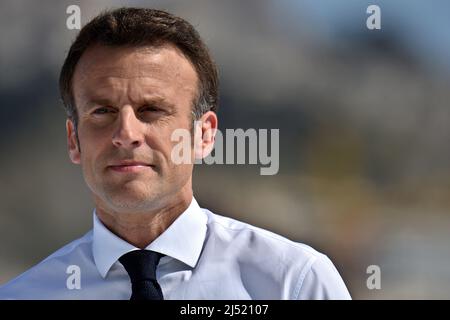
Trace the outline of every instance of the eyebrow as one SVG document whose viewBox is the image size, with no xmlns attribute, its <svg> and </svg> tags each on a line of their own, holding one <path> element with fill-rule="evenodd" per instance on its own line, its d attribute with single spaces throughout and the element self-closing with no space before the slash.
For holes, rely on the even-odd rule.
<svg viewBox="0 0 450 320">
<path fill-rule="evenodd" d="M 173 110 L 174 106 L 173 104 L 167 101 L 164 97 L 157 95 L 148 95 L 139 100 L 139 106 L 143 106 L 148 105 L 157 104 L 162 107 L 168 109 Z M 82 107 L 82 111 L 86 111 L 90 109 L 93 104 L 105 106 L 113 106 L 116 104 L 112 100 L 107 97 L 94 97 L 87 98 L 86 104 L 85 102 Z"/>
</svg>

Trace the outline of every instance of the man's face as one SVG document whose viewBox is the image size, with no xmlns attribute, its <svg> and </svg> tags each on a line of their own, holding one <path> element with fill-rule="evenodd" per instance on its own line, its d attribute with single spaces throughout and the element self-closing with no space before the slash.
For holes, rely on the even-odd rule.
<svg viewBox="0 0 450 320">
<path fill-rule="evenodd" d="M 176 129 L 182 128 L 190 130 L 192 125 L 192 104 L 197 91 L 198 78 L 194 67 L 175 46 L 168 44 L 156 48 L 150 47 L 138 48 L 95 46 L 90 48 L 84 53 L 76 67 L 73 79 L 73 91 L 79 117 L 78 126 L 78 134 L 81 152 L 73 145 L 75 137 L 72 123 L 68 121 L 69 150 L 72 161 L 81 164 L 85 180 L 92 192 L 97 204 L 117 212 L 142 212 L 164 206 L 174 197 L 191 190 L 192 164 L 175 165 L 171 160 L 172 147 L 177 143 L 171 141 L 172 132 Z"/>
</svg>

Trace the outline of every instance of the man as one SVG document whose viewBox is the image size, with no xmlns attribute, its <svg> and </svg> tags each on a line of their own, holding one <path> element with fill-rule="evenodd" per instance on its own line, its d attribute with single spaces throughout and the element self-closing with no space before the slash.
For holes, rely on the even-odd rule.
<svg viewBox="0 0 450 320">
<path fill-rule="evenodd" d="M 61 94 L 68 113 L 66 122 L 68 149 L 71 162 L 81 165 L 85 180 L 94 197 L 93 229 L 81 238 L 67 245 L 0 289 L 0 298 L 7 299 L 235 299 L 349 299 L 349 293 L 333 264 L 326 256 L 305 245 L 294 242 L 275 234 L 226 217 L 220 216 L 200 207 L 193 196 L 192 175 L 194 160 L 206 157 L 213 148 L 218 122 L 217 115 L 218 85 L 216 68 L 206 47 L 193 27 L 182 19 L 162 11 L 132 8 L 123 8 L 101 14 L 83 28 L 72 45 L 62 68 L 60 79 Z M 176 143 L 171 137 L 174 131 L 181 129 L 188 130 L 195 135 L 191 147 L 191 162 L 175 163 L 172 158 L 172 151 Z"/>
</svg>

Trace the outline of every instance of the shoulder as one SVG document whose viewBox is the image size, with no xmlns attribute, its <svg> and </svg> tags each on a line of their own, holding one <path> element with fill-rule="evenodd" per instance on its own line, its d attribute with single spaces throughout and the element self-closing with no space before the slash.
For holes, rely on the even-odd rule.
<svg viewBox="0 0 450 320">
<path fill-rule="evenodd" d="M 241 265 L 243 270 L 247 270 L 254 275 L 260 273 L 262 282 L 272 278 L 274 282 L 279 283 L 282 291 L 281 297 L 288 299 L 349 299 L 350 296 L 342 279 L 331 260 L 324 254 L 305 244 L 293 241 L 276 233 L 230 218 L 213 213 L 207 209 L 203 209 L 208 218 L 208 241 L 213 241 L 215 248 L 219 248 L 225 257 L 235 257 L 236 261 Z"/>
<path fill-rule="evenodd" d="M 46 296 L 46 292 L 50 292 L 51 287 L 51 293 L 58 292 L 58 289 L 66 290 L 67 268 L 72 265 L 82 265 L 91 259 L 92 254 L 91 250 L 92 236 L 92 230 L 80 238 L 71 242 L 53 253 L 49 256 L 17 277 L 8 282 L 0 287 L 0 299 L 45 299 L 54 297 Z"/>
<path fill-rule="evenodd" d="M 213 213 L 207 209 L 203 209 L 208 217 L 208 230 L 211 236 L 215 237 L 215 240 L 224 243 L 225 245 L 241 247 L 248 250 L 261 249 L 265 252 L 272 252 L 282 257 L 288 258 L 288 255 L 293 253 L 297 254 L 296 259 L 302 258 L 305 262 L 319 258 L 324 255 L 306 244 L 293 241 L 285 237 L 273 232 L 238 220 Z"/>
</svg>

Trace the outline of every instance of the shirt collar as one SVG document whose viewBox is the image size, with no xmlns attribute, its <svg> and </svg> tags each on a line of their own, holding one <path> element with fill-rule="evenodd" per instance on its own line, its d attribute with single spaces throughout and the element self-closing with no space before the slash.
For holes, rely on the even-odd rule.
<svg viewBox="0 0 450 320">
<path fill-rule="evenodd" d="M 146 250 L 150 250 L 161 253 L 178 260 L 194 268 L 197 263 L 202 249 L 206 234 L 207 226 L 206 227 L 207 217 L 203 212 L 194 197 L 193 197 L 189 206 L 162 234 L 146 247 Z M 112 266 L 124 253 L 139 249 L 120 238 L 106 228 L 97 216 L 95 209 L 93 215 L 93 257 L 98 270 L 104 279 Z"/>
</svg>

